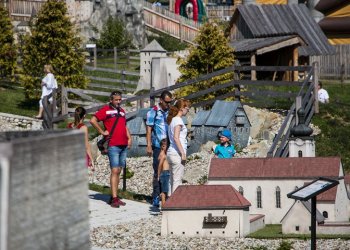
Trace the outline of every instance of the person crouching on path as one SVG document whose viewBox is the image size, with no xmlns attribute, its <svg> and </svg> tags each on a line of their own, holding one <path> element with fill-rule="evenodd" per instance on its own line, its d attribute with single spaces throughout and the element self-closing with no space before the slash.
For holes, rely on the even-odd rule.
<svg viewBox="0 0 350 250">
<path fill-rule="evenodd" d="M 217 145 L 214 150 L 215 156 L 218 158 L 233 158 L 234 154 L 235 156 L 236 151 L 234 146 L 230 144 L 231 139 L 232 141 L 232 136 L 230 131 L 226 129 L 219 133 L 220 142 L 221 143 Z"/>
<path fill-rule="evenodd" d="M 158 158 L 159 163 L 158 170 L 158 181 L 160 181 L 161 187 L 161 195 L 160 193 L 161 201 L 161 206 L 163 207 L 167 198 L 168 198 L 169 187 L 170 175 L 169 164 L 166 157 L 166 153 L 168 148 L 168 140 L 166 139 L 162 139 L 161 142 L 161 151 Z"/>
<path fill-rule="evenodd" d="M 92 171 L 94 171 L 94 167 L 93 160 L 92 156 L 91 151 L 90 145 L 88 139 L 88 129 L 86 125 L 84 123 L 84 119 L 86 115 L 86 110 L 82 107 L 78 107 L 75 109 L 74 118 L 74 122 L 68 124 L 67 128 L 74 129 L 78 129 L 84 132 L 85 136 L 85 140 L 86 158 L 86 163 L 87 167 L 91 168 Z"/>
<path fill-rule="evenodd" d="M 166 121 L 168 116 L 168 112 L 170 104 L 172 101 L 172 93 L 166 90 L 161 93 L 160 97 L 159 104 L 155 106 L 147 113 L 147 117 L 146 122 L 147 128 L 146 132 L 147 148 L 146 148 L 148 156 L 153 156 L 153 179 L 152 186 L 153 184 L 152 201 L 152 205 L 158 208 L 159 204 L 160 186 L 158 179 L 158 168 L 159 164 L 158 159 L 161 149 L 160 143 L 162 139 L 167 138 L 168 125 Z"/>
<path fill-rule="evenodd" d="M 175 102 L 174 106 L 170 106 L 169 114 L 167 120 L 168 126 L 168 134 L 170 143 L 169 147 L 167 151 L 167 159 L 169 163 L 171 171 L 171 194 L 175 191 L 178 186 L 182 184 L 182 180 L 184 173 L 184 166 L 186 161 L 187 145 L 187 129 L 181 117 L 187 115 L 190 107 L 190 103 L 189 100 L 180 99 Z"/>
<path fill-rule="evenodd" d="M 118 189 L 120 178 L 120 174 L 123 167 L 124 169 L 126 165 L 127 149 L 131 147 L 132 143 L 132 139 L 129 131 L 126 124 L 126 114 L 124 110 L 120 106 L 122 99 L 122 93 L 118 91 L 115 91 L 110 94 L 110 102 L 95 113 L 95 115 L 91 118 L 90 122 L 96 129 L 100 134 L 106 137 L 110 137 L 108 152 L 108 156 L 110 164 L 111 171 L 110 180 L 111 191 L 112 195 L 110 201 L 110 206 L 115 207 L 124 206 L 125 202 L 121 201 L 118 195 Z M 115 128 L 112 135 L 110 136 L 110 132 L 115 122 L 116 122 Z M 105 129 L 102 129 L 98 122 L 102 121 Z"/>
</svg>

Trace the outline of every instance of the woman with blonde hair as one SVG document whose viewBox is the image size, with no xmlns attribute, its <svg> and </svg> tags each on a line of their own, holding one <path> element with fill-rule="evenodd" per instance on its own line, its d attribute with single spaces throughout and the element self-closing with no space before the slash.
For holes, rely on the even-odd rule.
<svg viewBox="0 0 350 250">
<path fill-rule="evenodd" d="M 52 72 L 53 72 L 53 69 L 51 65 L 44 65 L 44 71 L 46 75 L 42 80 L 41 84 L 42 90 L 41 99 L 40 97 L 39 106 L 39 112 L 37 116 L 34 117 L 41 120 L 43 117 L 43 110 L 44 112 L 43 103 L 43 98 L 51 94 L 53 90 L 57 88 L 57 82 Z M 52 101 L 52 97 L 48 100 L 51 101 Z"/>
<path fill-rule="evenodd" d="M 188 100 L 181 99 L 176 101 L 174 105 L 170 107 L 169 113 L 167 118 L 168 128 L 168 135 L 170 143 L 167 153 L 167 159 L 169 163 L 171 170 L 171 194 L 175 191 L 178 186 L 182 184 L 182 180 L 184 173 L 184 166 L 186 161 L 187 145 L 187 129 L 181 117 L 187 115 L 190 107 L 190 101 Z"/>
</svg>

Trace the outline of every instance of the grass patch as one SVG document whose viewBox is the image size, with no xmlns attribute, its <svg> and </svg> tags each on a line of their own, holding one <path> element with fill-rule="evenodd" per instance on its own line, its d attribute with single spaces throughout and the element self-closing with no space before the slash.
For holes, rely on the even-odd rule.
<svg viewBox="0 0 350 250">
<path fill-rule="evenodd" d="M 39 107 L 39 100 L 31 101 L 27 101 L 25 97 L 24 89 L 17 84 L 12 84 L 10 85 L 4 82 L 0 82 L 0 112 L 7 113 L 24 116 L 31 117 L 37 115 Z"/>
<path fill-rule="evenodd" d="M 283 234 L 282 231 L 282 225 L 280 224 L 267 224 L 264 228 L 248 235 L 249 238 L 264 239 L 279 239 L 283 238 L 288 239 L 292 239 L 310 240 L 311 238 L 311 234 Z M 348 240 L 350 239 L 350 235 L 335 235 L 317 234 L 317 239 L 335 239 L 339 238 L 344 240 Z"/>
<path fill-rule="evenodd" d="M 312 123 L 316 125 L 321 129 L 321 133 L 315 137 L 316 145 L 316 156 L 337 156 L 341 157 L 344 168 L 348 174 L 350 171 L 350 136 L 350 85 L 345 85 L 331 83 L 327 84 L 323 84 L 325 89 L 327 90 L 330 96 L 330 104 L 320 104 L 319 113 L 313 116 Z"/>
</svg>

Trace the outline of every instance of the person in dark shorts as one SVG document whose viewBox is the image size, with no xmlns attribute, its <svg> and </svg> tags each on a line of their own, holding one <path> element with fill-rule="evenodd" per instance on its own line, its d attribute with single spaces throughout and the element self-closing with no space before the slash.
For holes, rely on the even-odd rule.
<svg viewBox="0 0 350 250">
<path fill-rule="evenodd" d="M 168 198 L 169 187 L 170 175 L 169 165 L 167 160 L 166 151 L 167 153 L 168 144 L 167 139 L 162 139 L 160 144 L 161 146 L 161 150 L 158 159 L 159 163 L 158 170 L 158 180 L 160 181 L 161 187 L 161 191 L 160 195 L 161 199 L 161 206 L 163 207 L 167 198 Z"/>
</svg>

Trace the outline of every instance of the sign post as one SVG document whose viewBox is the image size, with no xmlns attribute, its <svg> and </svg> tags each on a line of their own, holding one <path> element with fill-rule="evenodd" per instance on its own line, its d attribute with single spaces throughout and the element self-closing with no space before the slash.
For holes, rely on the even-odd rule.
<svg viewBox="0 0 350 250">
<path fill-rule="evenodd" d="M 322 177 L 319 178 L 304 186 L 294 191 L 287 194 L 287 198 L 292 198 L 296 200 L 306 201 L 310 199 L 311 199 L 311 250 L 316 250 L 316 206 L 317 198 L 316 200 L 317 195 L 322 193 L 326 191 L 339 184 L 339 181 Z"/>
</svg>

